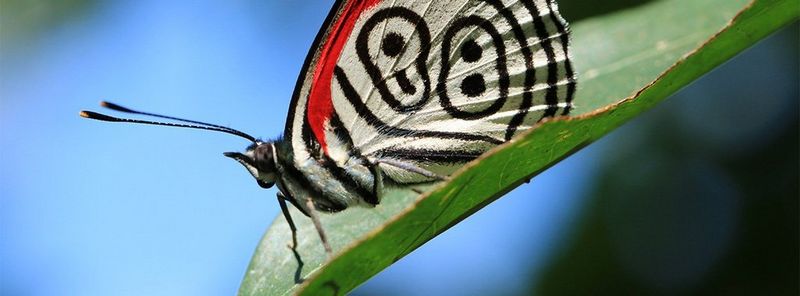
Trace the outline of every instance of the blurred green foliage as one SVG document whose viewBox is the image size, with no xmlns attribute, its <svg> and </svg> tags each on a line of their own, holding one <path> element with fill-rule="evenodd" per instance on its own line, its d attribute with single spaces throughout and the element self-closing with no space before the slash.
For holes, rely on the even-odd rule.
<svg viewBox="0 0 800 296">
<path fill-rule="evenodd" d="M 798 27 L 796 23 L 750 51 L 711 73 L 650 113 L 635 120 L 610 136 L 605 144 L 601 167 L 573 239 L 567 244 L 541 278 L 533 279 L 532 289 L 538 295 L 624 294 L 649 295 L 660 294 L 797 295 L 798 289 L 798 183 L 798 150 L 798 78 Z"/>
</svg>

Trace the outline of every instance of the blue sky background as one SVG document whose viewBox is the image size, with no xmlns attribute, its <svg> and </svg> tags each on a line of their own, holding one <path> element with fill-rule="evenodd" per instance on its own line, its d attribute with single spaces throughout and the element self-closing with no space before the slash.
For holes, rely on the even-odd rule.
<svg viewBox="0 0 800 296">
<path fill-rule="evenodd" d="M 82 6 L 65 17 L 39 2 L 5 18 L 0 56 L 0 228 L 0 295 L 230 295 L 236 291 L 258 240 L 279 210 L 273 190 L 261 190 L 241 166 L 222 156 L 223 151 L 241 151 L 248 143 L 229 135 L 168 128 L 108 124 L 79 118 L 79 109 L 97 110 L 100 99 L 139 109 L 227 125 L 263 138 L 277 137 L 282 131 L 291 94 L 306 52 L 331 5 L 326 1 L 256 1 L 114 1 Z M 400 295 L 524 293 L 561 247 L 568 243 L 600 162 L 612 140 L 626 137 L 614 135 L 574 155 L 418 249 L 362 286 L 355 294 L 394 293 Z M 41 17 L 59 17 L 59 21 L 33 29 L 25 28 Z"/>
</svg>

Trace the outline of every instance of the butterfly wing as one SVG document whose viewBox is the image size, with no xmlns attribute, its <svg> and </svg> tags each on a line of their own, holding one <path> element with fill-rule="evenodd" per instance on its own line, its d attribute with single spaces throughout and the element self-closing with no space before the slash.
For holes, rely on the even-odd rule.
<svg viewBox="0 0 800 296">
<path fill-rule="evenodd" d="M 445 175 L 489 149 L 510 139 L 543 118 L 569 112 L 575 88 L 575 80 L 568 53 L 568 33 L 566 23 L 558 14 L 556 4 L 549 0 L 507 1 L 482 0 L 456 1 L 373 1 L 339 2 L 329 18 L 329 24 L 318 37 L 318 46 L 301 78 L 287 131 L 296 150 L 301 147 L 313 157 L 316 150 L 335 159 L 345 159 L 355 151 L 369 160 L 381 158 L 403 162 Z M 384 171 L 394 180 L 400 182 L 421 182 L 425 177 L 392 166 L 384 166 Z"/>
</svg>

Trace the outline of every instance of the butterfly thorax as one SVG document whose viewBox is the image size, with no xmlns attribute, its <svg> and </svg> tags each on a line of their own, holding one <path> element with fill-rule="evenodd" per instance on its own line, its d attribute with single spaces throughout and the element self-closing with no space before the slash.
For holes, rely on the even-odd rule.
<svg viewBox="0 0 800 296">
<path fill-rule="evenodd" d="M 256 168 L 272 169 L 274 173 L 270 172 L 259 172 L 258 176 L 274 176 L 274 181 L 285 198 L 303 210 L 303 205 L 307 199 L 311 199 L 316 209 L 328 212 L 337 212 L 354 205 L 361 205 L 374 206 L 378 201 L 373 187 L 374 177 L 366 160 L 358 154 L 341 151 L 335 151 L 336 160 L 323 151 L 316 153 L 295 153 L 286 141 L 278 140 L 249 148 L 242 156 L 251 156 Z M 271 180 L 260 179 L 254 174 L 259 184 L 266 183 Z M 258 149 L 261 145 L 271 149 Z M 247 166 L 246 162 L 239 161 Z"/>
</svg>

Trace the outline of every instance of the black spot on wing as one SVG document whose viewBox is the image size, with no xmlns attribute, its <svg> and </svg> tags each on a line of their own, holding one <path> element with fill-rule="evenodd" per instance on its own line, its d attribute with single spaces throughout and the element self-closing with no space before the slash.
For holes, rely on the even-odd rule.
<svg viewBox="0 0 800 296">
<path fill-rule="evenodd" d="M 461 93 L 468 97 L 477 97 L 484 93 L 486 89 L 486 85 L 482 74 L 478 73 L 474 73 L 469 75 L 462 80 L 461 87 Z"/>
<path fill-rule="evenodd" d="M 481 48 L 474 39 L 469 39 L 462 44 L 461 51 L 461 56 L 464 61 L 470 63 L 476 62 L 481 59 L 482 54 L 482 50 Z"/>
<path fill-rule="evenodd" d="M 405 42 L 402 36 L 394 32 L 389 32 L 384 38 L 381 47 L 385 55 L 392 57 L 396 57 L 400 54 Z"/>
</svg>

